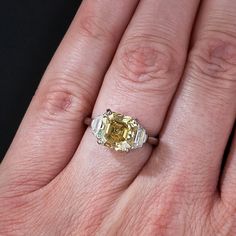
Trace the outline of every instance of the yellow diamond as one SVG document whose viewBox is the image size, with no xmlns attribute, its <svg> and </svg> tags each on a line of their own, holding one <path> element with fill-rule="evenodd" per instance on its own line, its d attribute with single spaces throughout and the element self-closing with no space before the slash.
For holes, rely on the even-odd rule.
<svg viewBox="0 0 236 236">
<path fill-rule="evenodd" d="M 105 114 L 94 119 L 92 123 L 92 128 L 93 132 L 97 138 L 99 143 L 118 151 L 128 151 L 142 146 L 146 141 L 147 137 L 146 132 L 133 117 L 127 116 L 108 110 Z"/>
</svg>

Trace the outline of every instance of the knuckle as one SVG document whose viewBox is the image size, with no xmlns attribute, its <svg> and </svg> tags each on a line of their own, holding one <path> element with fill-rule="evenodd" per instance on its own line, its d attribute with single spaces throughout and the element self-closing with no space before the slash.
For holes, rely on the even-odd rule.
<svg viewBox="0 0 236 236">
<path fill-rule="evenodd" d="M 197 79 L 196 81 L 199 82 L 207 87 L 209 86 L 211 87 L 213 86 L 218 89 L 227 89 L 232 92 L 235 92 L 236 88 L 236 46 L 232 42 L 223 40 L 216 38 L 204 38 L 195 43 L 193 48 L 190 53 L 189 63 L 191 70 Z"/>
<path fill-rule="evenodd" d="M 159 188 L 154 191 L 150 191 L 144 190 L 146 191 L 145 196 L 141 202 L 140 199 L 140 195 L 136 198 L 132 199 L 132 205 L 127 206 L 125 215 L 126 217 L 121 223 L 119 228 L 122 232 L 126 232 L 133 228 L 136 232 L 137 235 L 160 235 L 165 234 L 165 235 L 173 233 L 171 228 L 175 226 L 173 224 L 175 220 L 175 209 L 178 204 L 173 194 L 168 195 L 164 189 L 160 190 Z M 133 225 L 130 224 L 132 221 Z"/>
<path fill-rule="evenodd" d="M 148 39 L 148 35 L 144 37 L 138 37 L 135 39 L 128 40 L 121 48 L 118 54 L 118 71 L 122 79 L 123 77 L 124 84 L 121 86 L 135 86 L 136 89 L 139 83 L 146 83 L 150 90 L 167 90 L 171 89 L 175 86 L 178 81 L 175 77 L 181 74 L 182 70 L 179 62 L 182 62 L 183 57 L 179 60 L 177 60 L 177 54 L 175 50 L 169 46 L 162 43 L 153 42 Z M 122 83 L 122 80 L 118 82 Z M 148 83 L 149 81 L 152 83 Z"/>
<path fill-rule="evenodd" d="M 86 86 L 83 85 L 75 78 L 70 77 L 62 75 L 60 75 L 52 79 L 50 79 L 39 89 L 38 94 L 38 110 L 43 114 L 43 118 L 54 120 L 62 116 L 66 116 L 67 118 L 78 119 L 82 118 L 82 116 L 88 115 L 92 106 L 92 100 L 88 90 L 85 89 Z"/>
<path fill-rule="evenodd" d="M 114 34 L 113 34 L 111 30 L 109 30 L 105 23 L 104 20 L 97 16 L 93 15 L 88 15 L 86 16 L 81 18 L 79 22 L 80 35 L 87 37 L 85 38 L 90 38 L 97 39 L 101 41 L 103 41 L 106 39 L 111 39 L 111 40 L 113 43 L 116 38 Z"/>
</svg>

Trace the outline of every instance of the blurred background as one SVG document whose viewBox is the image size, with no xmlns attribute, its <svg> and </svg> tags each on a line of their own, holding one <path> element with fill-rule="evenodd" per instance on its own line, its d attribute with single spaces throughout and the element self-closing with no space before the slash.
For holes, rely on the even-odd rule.
<svg viewBox="0 0 236 236">
<path fill-rule="evenodd" d="M 50 60 L 64 35 L 78 8 L 81 1 L 77 0 L 52 0 L 48 1 L 44 0 L 39 1 L 25 0 L 13 0 L 1 2 L 0 13 L 0 161 L 4 156 L 11 142 L 20 123 L 41 78 Z"/>
</svg>

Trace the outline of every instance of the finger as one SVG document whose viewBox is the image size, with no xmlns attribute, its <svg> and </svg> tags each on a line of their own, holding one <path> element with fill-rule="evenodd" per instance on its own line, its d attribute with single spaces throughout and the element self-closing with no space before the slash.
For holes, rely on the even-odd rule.
<svg viewBox="0 0 236 236">
<path fill-rule="evenodd" d="M 181 177 L 177 181 L 185 183 L 192 191 L 212 194 L 216 191 L 224 150 L 231 132 L 236 113 L 236 30 L 233 23 L 236 18 L 236 2 L 225 0 L 206 0 L 200 11 L 199 21 L 193 42 L 193 47 L 190 53 L 183 81 L 177 94 L 161 137 L 161 144 L 149 166 L 150 169 L 155 168 L 154 163 L 157 158 L 168 158 L 167 164 L 172 166 L 175 172 L 175 175 Z"/>
<path fill-rule="evenodd" d="M 142 0 L 139 5 L 126 32 L 123 37 L 111 66 L 107 73 L 101 90 L 94 109 L 94 116 L 101 114 L 108 108 L 118 112 L 136 117 L 139 121 L 147 130 L 150 135 L 155 136 L 159 131 L 166 113 L 167 108 L 175 90 L 181 75 L 184 66 L 191 26 L 197 6 L 197 1 L 193 0 L 192 1 L 186 0 L 178 2 L 171 0 Z M 132 180 L 137 174 L 149 157 L 153 148 L 147 144 L 141 149 L 124 154 L 119 152 L 111 151 L 104 147 L 96 145 L 96 138 L 91 134 L 91 130 L 88 129 L 75 156 L 68 167 L 67 172 L 70 173 L 74 171 L 78 174 L 83 176 L 79 178 L 85 179 L 88 184 L 93 182 L 96 175 L 96 182 L 98 186 L 102 186 L 101 191 L 106 191 L 105 188 L 112 189 L 124 189 Z M 112 180 L 112 185 L 107 183 Z M 90 173 L 88 178 L 87 173 Z"/>
<path fill-rule="evenodd" d="M 230 151 L 228 156 L 226 160 L 226 164 L 223 171 L 221 180 L 220 189 L 220 196 L 222 201 L 224 205 L 229 206 L 235 206 L 233 207 L 235 210 L 236 200 L 235 192 L 236 186 L 236 130 L 234 127 L 234 137 L 232 141 Z"/>
<path fill-rule="evenodd" d="M 21 125 L 12 145 L 7 154 L 2 167 L 7 170 L 2 173 L 4 180 L 7 185 L 17 185 L 17 191 L 30 191 L 44 185 L 60 172 L 72 156 L 84 132 L 83 119 L 90 114 L 93 106 L 105 72 L 108 66 L 122 34 L 128 23 L 138 2 L 137 0 L 125 1 L 101 1 L 85 0 L 82 5 L 62 43 L 47 70 L 35 96 Z"/>
</svg>

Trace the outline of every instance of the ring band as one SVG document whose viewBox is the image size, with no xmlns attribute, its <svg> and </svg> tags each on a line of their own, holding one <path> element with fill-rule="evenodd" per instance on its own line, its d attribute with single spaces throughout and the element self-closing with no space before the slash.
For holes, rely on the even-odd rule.
<svg viewBox="0 0 236 236">
<path fill-rule="evenodd" d="M 122 151 L 127 152 L 134 149 L 141 148 L 146 142 L 154 146 L 157 146 L 159 142 L 159 138 L 153 137 L 148 136 L 146 130 L 141 126 L 137 120 L 129 116 L 124 115 L 119 113 L 113 112 L 108 108 L 107 111 L 102 115 L 98 116 L 94 118 L 86 118 L 84 122 L 86 125 L 91 127 L 94 135 L 96 136 L 98 144 L 108 147 L 117 151 Z"/>
</svg>

